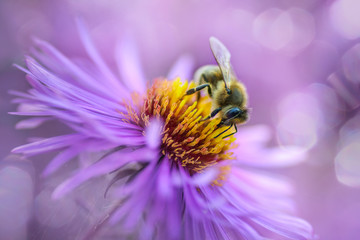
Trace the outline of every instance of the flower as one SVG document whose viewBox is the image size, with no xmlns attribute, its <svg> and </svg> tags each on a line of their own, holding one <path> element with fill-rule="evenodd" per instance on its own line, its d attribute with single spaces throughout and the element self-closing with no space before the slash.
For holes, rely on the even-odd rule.
<svg viewBox="0 0 360 240">
<path fill-rule="evenodd" d="M 267 148 L 265 144 L 269 137 L 269 130 L 264 126 L 245 127 L 238 130 L 237 139 L 233 136 L 223 139 L 224 134 L 217 137 L 225 128 L 218 128 L 219 119 L 198 122 L 210 113 L 211 103 L 209 97 L 203 97 L 198 101 L 192 96 L 183 96 L 187 89 L 195 85 L 179 79 L 171 80 L 157 79 L 147 86 L 142 75 L 137 72 L 137 62 L 127 47 L 119 47 L 117 53 L 122 81 L 107 66 L 95 48 L 82 23 L 78 21 L 80 36 L 91 61 L 76 62 L 65 56 L 49 44 L 36 39 L 36 48 L 31 56 L 26 57 L 27 68 L 21 68 L 27 75 L 27 79 L 32 87 L 27 93 L 11 92 L 19 97 L 15 101 L 19 104 L 19 111 L 13 114 L 33 117 L 20 122 L 17 126 L 24 128 L 36 127 L 47 121 L 55 119 L 70 127 L 71 133 L 33 142 L 16 148 L 12 151 L 28 156 L 53 151 L 59 152 L 51 161 L 43 172 L 44 177 L 52 174 L 67 162 L 85 152 L 99 153 L 97 158 L 82 159 L 79 169 L 65 181 L 56 187 L 52 195 L 57 200 L 88 180 L 98 176 L 109 175 L 113 177 L 102 194 L 112 199 L 112 204 L 97 225 L 84 234 L 85 238 L 101 238 L 101 226 L 108 225 L 121 229 L 119 238 L 158 239 L 309 239 L 313 236 L 311 226 L 303 220 L 289 215 L 293 208 L 292 203 L 288 196 L 292 189 L 286 182 L 262 172 L 261 168 L 292 164 L 301 160 L 303 156 L 296 149 L 284 151 L 277 148 Z"/>
</svg>

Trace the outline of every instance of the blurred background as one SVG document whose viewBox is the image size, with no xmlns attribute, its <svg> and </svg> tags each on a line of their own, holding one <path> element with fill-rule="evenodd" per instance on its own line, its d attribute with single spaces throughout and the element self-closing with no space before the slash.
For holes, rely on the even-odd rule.
<svg viewBox="0 0 360 240">
<path fill-rule="evenodd" d="M 80 57 L 85 55 L 74 21 L 75 17 L 83 18 L 97 47 L 109 65 L 115 66 L 114 50 L 118 41 L 129 40 L 136 46 L 144 73 L 149 80 L 159 76 L 166 76 L 172 65 L 180 58 L 195 69 L 205 64 L 215 63 L 208 42 L 209 36 L 216 36 L 227 46 L 232 55 L 232 64 L 237 75 L 247 85 L 252 111 L 249 125 L 268 124 L 273 130 L 273 144 L 284 146 L 294 144 L 302 147 L 308 151 L 308 158 L 301 165 L 281 170 L 294 184 L 298 215 L 310 222 L 320 239 L 331 240 L 343 239 L 347 240 L 360 239 L 360 113 L 360 43 L 360 0 L 267 0 L 227 0 L 221 1 L 199 0 L 179 0 L 171 1 L 161 0 L 133 1 L 117 0 L 68 0 L 60 1 L 38 0 L 2 0 L 0 4 L 0 131 L 1 135 L 0 156 L 0 191 L 18 190 L 3 199 L 9 203 L 0 205 L 0 240 L 10 236 L 14 239 L 68 239 L 64 236 L 50 237 L 62 229 L 69 229 L 69 224 L 78 219 L 69 212 L 62 211 L 61 204 L 56 210 L 38 212 L 34 217 L 33 206 L 44 209 L 49 205 L 49 191 L 38 191 L 43 188 L 39 175 L 47 160 L 46 156 L 34 157 L 31 162 L 16 156 L 7 157 L 12 148 L 25 143 L 29 137 L 37 136 L 44 137 L 64 132 L 61 125 L 46 124 L 39 130 L 15 130 L 15 125 L 22 118 L 6 114 L 17 109 L 8 93 L 10 89 L 24 91 L 29 88 L 23 73 L 15 68 L 12 64 L 24 65 L 24 54 L 28 53 L 34 36 L 48 41 L 70 57 Z M 73 203 L 61 203 L 71 208 Z M 29 227 L 25 219 L 32 219 Z M 103 188 L 99 181 L 96 186 Z"/>
</svg>

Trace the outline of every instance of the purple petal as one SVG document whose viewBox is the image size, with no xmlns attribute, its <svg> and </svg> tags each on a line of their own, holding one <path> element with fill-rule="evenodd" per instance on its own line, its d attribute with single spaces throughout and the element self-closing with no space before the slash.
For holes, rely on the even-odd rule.
<svg viewBox="0 0 360 240">
<path fill-rule="evenodd" d="M 53 173 L 63 165 L 74 157 L 82 150 L 77 147 L 73 147 L 75 148 L 69 148 L 61 152 L 49 163 L 45 169 L 42 174 L 45 178 L 46 177 Z"/>
<path fill-rule="evenodd" d="M 91 93 L 76 86 L 56 76 L 44 68 L 37 62 L 32 57 L 27 57 L 26 60 L 28 68 L 31 70 L 31 75 L 35 79 L 43 84 L 45 84 L 48 88 L 52 90 L 51 95 L 53 97 L 63 97 L 60 99 L 64 100 L 66 96 L 70 99 L 75 99 L 80 100 L 86 102 L 90 102 L 101 109 L 104 109 L 104 106 L 108 107 L 108 109 L 114 110 L 116 109 L 123 110 L 122 106 L 115 100 L 110 101 L 99 96 Z"/>
<path fill-rule="evenodd" d="M 76 134 L 69 134 L 67 135 L 58 136 L 50 138 L 49 138 L 17 147 L 12 150 L 12 152 L 17 153 L 23 153 L 28 155 L 42 153 L 60 149 L 73 144 L 84 139 L 84 137 L 80 135 Z"/>
<path fill-rule="evenodd" d="M 283 215 L 276 215 L 274 214 L 269 216 L 259 216 L 253 219 L 253 221 L 264 227 L 269 230 L 278 234 L 286 237 L 290 239 L 305 240 L 312 239 L 312 227 L 305 221 L 301 219 L 289 216 Z"/>
<path fill-rule="evenodd" d="M 15 129 L 30 129 L 35 128 L 39 126 L 45 122 L 46 121 L 51 120 L 51 118 L 47 117 L 33 117 L 35 118 L 31 118 L 23 120 L 17 123 L 15 127 L 17 128 Z"/>
<path fill-rule="evenodd" d="M 133 225 L 134 217 L 138 217 L 134 213 L 135 209 L 139 214 L 144 211 L 145 206 L 149 203 L 149 199 L 152 194 L 153 190 L 152 186 L 154 183 L 154 165 L 155 165 L 152 161 L 140 174 L 142 175 L 139 176 L 122 189 L 119 192 L 119 197 L 123 197 L 128 195 L 132 197 L 130 200 L 126 201 L 122 207 L 118 209 L 109 222 L 114 223 L 120 220 L 126 216 L 126 220 L 131 222 L 127 224 Z M 134 216 L 129 219 L 127 215 Z"/>
<path fill-rule="evenodd" d="M 168 198 L 172 197 L 173 193 L 173 187 L 170 180 L 170 176 L 169 159 L 168 159 L 165 157 L 159 169 L 158 175 L 159 174 L 157 186 L 157 188 L 159 195 L 163 197 Z"/>
<path fill-rule="evenodd" d="M 246 143 L 247 144 L 261 144 L 265 143 L 270 140 L 271 136 L 271 133 L 270 128 L 265 125 L 253 125 L 255 126 L 250 126 L 242 127 L 240 132 L 239 130 L 237 134 L 236 135 L 237 139 L 236 142 L 240 144 Z"/>
<path fill-rule="evenodd" d="M 87 168 L 79 171 L 79 172 L 58 186 L 54 191 L 52 196 L 56 199 L 61 197 L 87 180 L 97 176 L 106 174 L 111 172 L 130 162 L 143 161 L 147 161 L 153 158 L 154 154 L 147 150 L 144 149 L 128 153 L 120 152 L 115 153 L 108 156 Z"/>
<path fill-rule="evenodd" d="M 142 68 L 135 44 L 130 39 L 124 38 L 122 42 L 120 42 L 116 48 L 116 59 L 118 67 L 123 83 L 129 90 L 134 91 L 141 93 L 144 93 L 146 89 L 146 79 L 144 74 Z"/>
<path fill-rule="evenodd" d="M 193 184 L 195 186 L 205 186 L 210 184 L 215 180 L 219 173 L 219 169 L 215 167 L 214 167 L 206 169 L 204 172 L 194 175 L 191 179 L 191 184 Z"/>
<path fill-rule="evenodd" d="M 233 167 L 232 173 L 229 177 L 229 181 L 235 183 L 233 184 L 237 184 L 240 182 L 248 188 L 243 188 L 243 190 L 252 189 L 262 194 L 269 194 L 274 197 L 276 196 L 280 197 L 282 195 L 289 195 L 294 193 L 291 184 L 283 178 L 269 174 L 268 172 L 261 171 L 255 172 L 257 171 L 249 171 L 243 170 L 239 168 Z M 271 191 L 266 191 L 267 189 L 271 189 Z"/>
<path fill-rule="evenodd" d="M 293 166 L 306 159 L 306 151 L 303 149 L 298 147 L 274 148 L 266 149 L 268 148 L 260 148 L 252 146 L 246 146 L 234 150 L 234 154 L 238 160 L 234 162 L 234 164 L 245 165 L 256 167 L 268 167 L 275 168 Z"/>
<path fill-rule="evenodd" d="M 194 64 L 194 60 L 192 56 L 187 54 L 185 54 L 180 57 L 171 68 L 166 78 L 171 80 L 179 77 L 180 79 L 185 80 L 191 80 L 193 76 L 192 76 Z"/>
<path fill-rule="evenodd" d="M 99 54 L 94 45 L 85 26 L 85 24 L 79 19 L 77 19 L 76 23 L 79 31 L 80 37 L 83 43 L 88 54 L 105 77 L 104 80 L 108 83 L 103 83 L 110 87 L 111 86 L 115 92 L 122 93 L 120 94 L 124 97 L 128 97 L 129 95 L 123 88 L 118 78 L 113 74 Z"/>
<path fill-rule="evenodd" d="M 161 137 L 162 139 L 161 133 L 163 126 L 163 124 L 161 120 L 159 119 L 154 119 L 154 118 L 150 120 L 150 122 L 145 131 L 145 136 L 146 142 L 148 147 L 152 149 L 156 149 L 160 146 L 161 142 Z"/>
<path fill-rule="evenodd" d="M 34 41 L 41 50 L 54 58 L 53 60 L 58 66 L 62 66 L 64 72 L 64 69 L 73 76 L 69 82 L 73 81 L 78 83 L 85 89 L 89 89 L 98 93 L 101 93 L 101 96 L 106 97 L 110 94 L 110 95 L 116 99 L 121 100 L 118 96 L 119 96 L 118 92 L 114 92 L 112 88 L 103 83 L 98 79 L 96 79 L 91 75 L 82 70 L 79 66 L 76 65 L 69 59 L 55 48 L 46 42 L 41 40 L 35 39 Z M 49 60 L 47 61 L 43 60 L 44 64 L 49 64 Z M 39 53 L 35 51 L 35 56 L 39 57 Z M 28 72 L 22 68 L 24 72 Z M 53 71 L 58 72 L 52 68 Z"/>
</svg>

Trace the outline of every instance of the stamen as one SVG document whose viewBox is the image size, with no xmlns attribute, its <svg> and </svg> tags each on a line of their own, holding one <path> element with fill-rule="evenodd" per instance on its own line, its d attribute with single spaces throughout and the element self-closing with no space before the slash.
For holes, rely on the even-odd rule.
<svg viewBox="0 0 360 240">
<path fill-rule="evenodd" d="M 216 119 L 204 121 L 199 121 L 209 115 L 211 111 L 211 102 L 209 97 L 203 97 L 197 102 L 195 96 L 185 95 L 187 90 L 194 87 L 195 83 L 181 82 L 179 78 L 173 81 L 159 80 L 158 78 L 148 90 L 140 108 L 141 110 L 139 114 L 131 106 L 127 106 L 128 112 L 124 119 L 140 126 L 145 127 L 149 124 L 149 119 L 153 117 L 162 118 L 164 121 L 162 132 L 161 154 L 167 155 L 170 160 L 184 168 L 191 174 L 199 173 L 208 167 L 212 166 L 226 159 L 232 159 L 232 153 L 228 151 L 232 148 L 231 144 L 236 139 L 232 136 L 226 139 L 220 137 L 214 138 L 227 128 L 218 126 L 220 119 Z M 225 169 L 214 182 L 215 185 L 220 185 L 225 178 Z M 140 104 L 140 101 L 136 101 Z"/>
</svg>

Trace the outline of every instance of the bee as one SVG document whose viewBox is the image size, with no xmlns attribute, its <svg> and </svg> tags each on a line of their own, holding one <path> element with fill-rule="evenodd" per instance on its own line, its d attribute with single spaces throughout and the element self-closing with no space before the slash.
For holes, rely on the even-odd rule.
<svg viewBox="0 0 360 240">
<path fill-rule="evenodd" d="M 245 123 L 249 119 L 247 104 L 248 98 L 245 86 L 238 80 L 231 66 L 230 59 L 231 55 L 227 48 L 215 37 L 210 37 L 210 47 L 218 65 L 207 65 L 199 68 L 194 75 L 194 80 L 196 83 L 196 87 L 188 90 L 184 96 L 193 94 L 197 92 L 199 100 L 200 96 L 200 90 L 207 88 L 209 96 L 212 100 L 212 111 L 209 116 L 208 116 L 200 121 L 204 121 L 215 117 L 216 116 L 222 119 L 221 120 L 217 127 L 225 126 L 229 126 L 228 128 L 215 137 L 217 137 L 228 131 L 234 126 L 235 130 L 236 131 L 222 138 L 225 138 L 237 133 L 237 125 Z"/>
</svg>

